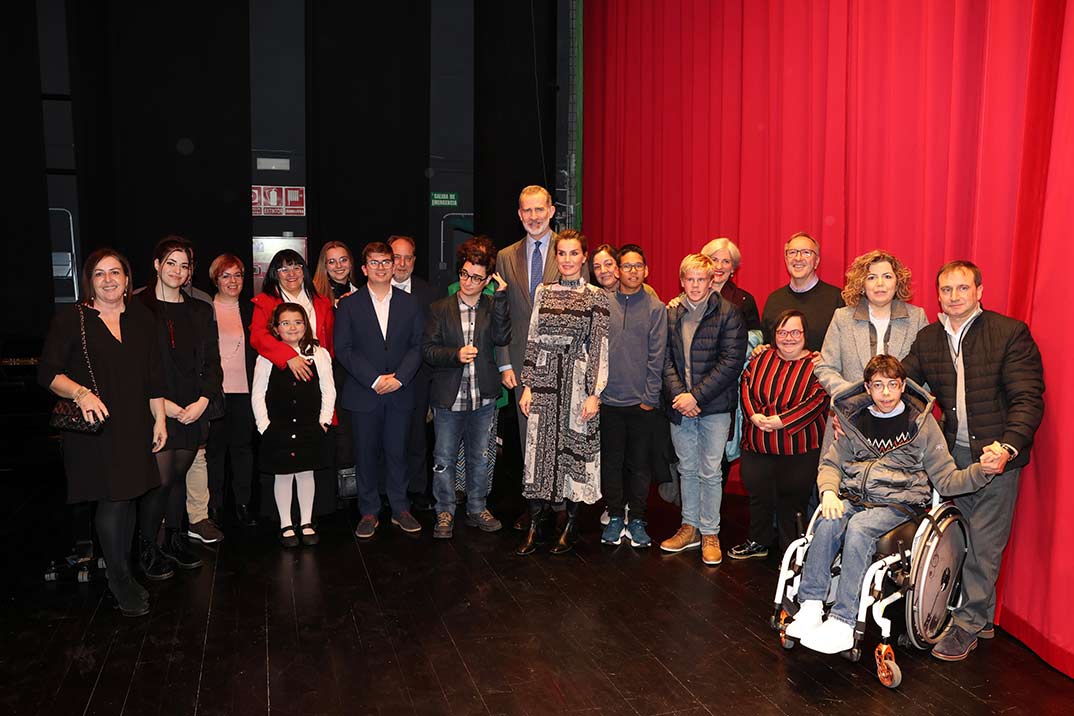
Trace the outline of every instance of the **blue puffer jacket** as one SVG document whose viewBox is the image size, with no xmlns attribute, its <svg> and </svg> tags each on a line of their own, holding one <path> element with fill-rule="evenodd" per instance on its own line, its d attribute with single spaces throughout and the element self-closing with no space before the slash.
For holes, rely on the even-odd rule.
<svg viewBox="0 0 1074 716">
<path fill-rule="evenodd" d="M 737 386 L 747 345 L 747 332 L 740 310 L 713 291 L 693 339 L 689 356 L 693 387 L 687 391 L 685 379 L 686 371 L 681 322 L 687 308 L 682 294 L 668 304 L 668 337 L 663 376 L 665 399 L 669 420 L 675 424 L 681 424 L 682 414 L 670 407 L 674 396 L 689 391 L 696 399 L 703 415 L 728 413 L 735 409 L 738 395 Z"/>
</svg>

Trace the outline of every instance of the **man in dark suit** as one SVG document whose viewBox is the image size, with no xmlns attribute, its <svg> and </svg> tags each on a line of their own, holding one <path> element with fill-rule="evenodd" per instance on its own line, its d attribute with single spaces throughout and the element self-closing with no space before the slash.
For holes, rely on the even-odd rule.
<svg viewBox="0 0 1074 716">
<path fill-rule="evenodd" d="M 392 286 L 393 258 L 391 247 L 381 242 L 367 244 L 362 255 L 362 270 L 367 278 L 367 285 L 339 302 L 335 330 L 336 358 L 348 373 L 343 386 L 342 406 L 352 412 L 358 472 L 358 495 L 361 518 L 354 534 L 361 539 L 372 537 L 379 523 L 378 458 L 383 451 L 387 492 L 392 512 L 391 522 L 410 534 L 420 532 L 420 525 L 411 514 L 407 496 L 406 445 L 415 392 L 412 384 L 421 364 L 420 348 L 424 315 L 416 299 L 405 291 Z"/>
<path fill-rule="evenodd" d="M 407 460 L 408 494 L 414 509 L 427 510 L 433 508 L 428 496 L 429 476 L 427 456 L 427 417 L 429 402 L 429 382 L 432 371 L 423 363 L 413 381 L 414 393 L 414 409 L 410 420 Z M 413 273 L 416 259 L 416 245 L 414 239 L 408 236 L 394 235 L 388 238 L 394 260 L 392 286 L 403 290 L 415 297 L 423 313 L 427 313 L 431 304 L 442 296 L 428 282 Z"/>
<path fill-rule="evenodd" d="M 487 509 L 486 500 L 489 489 L 488 448 L 501 383 L 494 350 L 510 342 L 511 330 L 505 281 L 495 272 L 495 256 L 483 249 L 482 244 L 472 239 L 458 248 L 459 292 L 434 302 L 427 318 L 423 341 L 423 357 L 433 368 L 431 396 L 436 434 L 434 453 L 433 488 L 436 499 L 437 520 L 433 536 L 441 539 L 452 538 L 456 504 L 454 481 L 456 460 L 461 442 L 466 445 L 466 523 L 487 532 L 498 531 L 502 524 Z M 496 292 L 487 295 L 482 293 L 492 280 Z"/>
</svg>

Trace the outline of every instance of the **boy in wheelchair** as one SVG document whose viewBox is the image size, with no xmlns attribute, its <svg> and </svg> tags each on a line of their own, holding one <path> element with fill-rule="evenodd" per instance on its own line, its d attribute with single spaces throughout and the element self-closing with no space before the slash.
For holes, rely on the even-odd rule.
<svg viewBox="0 0 1074 716">
<path fill-rule="evenodd" d="M 972 492 L 987 484 L 998 471 L 998 465 L 987 458 L 959 471 L 948 450 L 942 431 L 931 413 L 935 398 L 907 378 L 901 363 L 892 356 L 875 355 L 864 369 L 864 382 L 833 396 L 833 409 L 844 432 L 821 458 L 818 475 L 818 489 L 821 495 L 821 516 L 815 521 L 797 597 L 800 608 L 785 633 L 810 649 L 831 655 L 852 649 L 864 574 L 872 562 L 878 538 L 929 505 L 932 485 L 944 496 Z M 823 611 L 832 580 L 832 563 L 842 549 L 840 573 L 834 603 L 825 619 Z"/>
</svg>

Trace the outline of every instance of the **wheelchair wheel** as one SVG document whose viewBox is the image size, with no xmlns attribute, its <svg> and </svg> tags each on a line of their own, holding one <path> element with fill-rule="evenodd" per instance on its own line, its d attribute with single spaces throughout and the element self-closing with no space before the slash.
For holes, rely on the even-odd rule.
<svg viewBox="0 0 1074 716">
<path fill-rule="evenodd" d="M 874 654 L 877 667 L 877 676 L 882 685 L 888 688 L 896 688 L 902 683 L 902 676 L 901 669 L 895 661 L 894 653 L 890 645 L 882 643 L 877 645 Z"/>
<path fill-rule="evenodd" d="M 795 646 L 795 641 L 781 634 L 781 644 L 782 648 L 786 650 L 792 650 Z"/>
<path fill-rule="evenodd" d="M 906 635 L 911 644 L 919 649 L 927 649 L 937 642 L 950 621 L 950 609 L 958 598 L 961 572 L 968 548 L 967 528 L 963 517 L 957 507 L 950 503 L 943 503 L 930 510 L 930 518 L 923 521 L 914 540 L 911 559 L 909 587 L 905 599 Z"/>
</svg>

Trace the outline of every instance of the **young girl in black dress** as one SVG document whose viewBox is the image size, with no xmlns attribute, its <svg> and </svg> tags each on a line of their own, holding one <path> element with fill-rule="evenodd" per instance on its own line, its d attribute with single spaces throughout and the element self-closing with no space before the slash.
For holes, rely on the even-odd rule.
<svg viewBox="0 0 1074 716">
<path fill-rule="evenodd" d="M 275 476 L 274 492 L 281 525 L 280 540 L 284 547 L 318 544 L 319 537 L 311 522 L 315 491 L 314 471 L 330 464 L 325 435 L 332 421 L 336 394 L 333 379 L 331 358 L 327 350 L 319 345 L 311 330 L 306 312 L 301 305 L 284 302 L 274 309 L 270 325 L 272 334 L 306 360 L 315 377 L 308 381 L 297 381 L 289 368 L 279 369 L 261 355 L 255 365 L 251 398 L 255 420 L 262 437 L 260 449 L 260 469 Z M 301 521 L 297 532 L 292 523 L 292 483 L 296 483 Z"/>
</svg>

